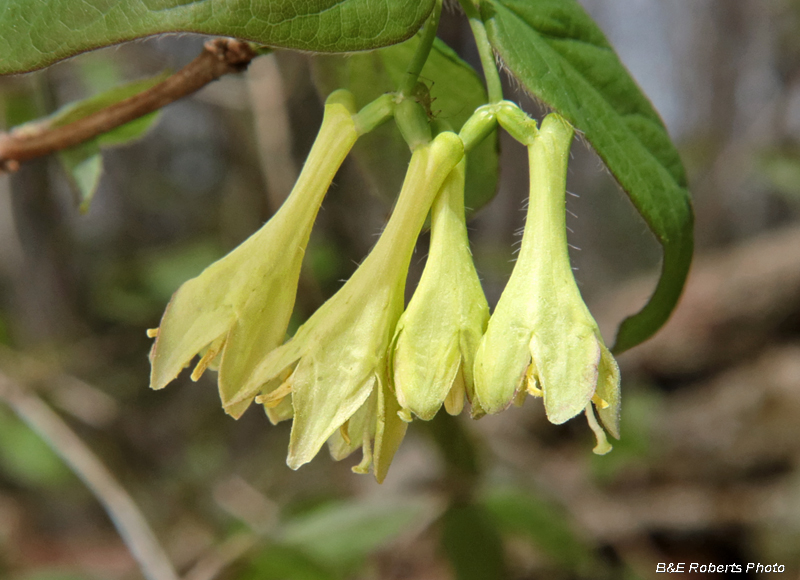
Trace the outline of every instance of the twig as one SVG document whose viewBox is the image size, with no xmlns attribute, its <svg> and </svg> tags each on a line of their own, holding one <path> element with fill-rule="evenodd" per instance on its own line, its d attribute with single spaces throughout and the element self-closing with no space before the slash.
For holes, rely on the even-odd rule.
<svg viewBox="0 0 800 580">
<path fill-rule="evenodd" d="M 206 43 L 202 53 L 182 69 L 158 85 L 69 124 L 58 127 L 51 127 L 48 121 L 37 127 L 26 126 L 25 131 L 14 131 L 0 136 L 0 171 L 16 171 L 22 162 L 75 146 L 159 109 L 196 91 L 226 74 L 244 71 L 257 54 L 248 43 L 232 39 L 218 38 Z"/>
<path fill-rule="evenodd" d="M 148 580 L 179 580 L 176 572 L 136 504 L 116 479 L 84 443 L 56 413 L 35 394 L 28 392 L 6 375 L 0 372 L 0 398 L 8 404 L 21 419 L 37 432 L 87 486 L 101 503 Z"/>
</svg>

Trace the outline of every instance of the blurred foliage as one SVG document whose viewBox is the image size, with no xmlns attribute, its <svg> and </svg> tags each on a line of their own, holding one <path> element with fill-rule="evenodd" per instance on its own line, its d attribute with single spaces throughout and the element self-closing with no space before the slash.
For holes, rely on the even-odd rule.
<svg viewBox="0 0 800 580">
<path fill-rule="evenodd" d="M 60 459 L 42 439 L 6 409 L 0 409 L 0 464 L 3 474 L 19 485 L 30 486 L 39 489 L 46 489 L 72 482 L 73 475 Z"/>
<path fill-rule="evenodd" d="M 311 512 L 296 517 L 284 524 L 279 536 L 282 543 L 303 550 L 314 559 L 334 568 L 345 569 L 350 568 L 413 524 L 417 523 L 433 506 L 423 500 L 406 499 L 380 503 L 358 502 L 341 502 L 320 506 Z"/>
<path fill-rule="evenodd" d="M 585 575 L 593 571 L 595 577 L 601 576 L 601 568 L 592 549 L 579 539 L 569 524 L 569 513 L 555 505 L 549 504 L 533 494 L 518 490 L 494 489 L 484 500 L 486 507 L 500 529 L 507 533 L 521 535 L 529 540 L 561 568 Z"/>
<path fill-rule="evenodd" d="M 503 552 L 503 544 L 496 527 L 484 509 L 477 505 L 465 505 L 455 504 L 448 509 L 443 518 L 442 542 L 444 550 L 453 566 L 456 577 L 460 580 L 479 580 L 491 578 L 503 578 L 507 575 Z"/>
<path fill-rule="evenodd" d="M 320 105 L 306 56 L 278 54 L 274 58 L 284 95 L 266 114 L 245 76 L 225 79 L 164 111 L 158 124 L 137 142 L 104 152 L 104 172 L 89 213 L 78 216 L 67 180 L 53 159 L 34 163 L 0 182 L 0 341 L 14 348 L 19 361 L 0 356 L 0 371 L 15 376 L 52 405 L 129 490 L 181 572 L 187 572 L 239 535 L 252 543 L 224 567 L 218 579 L 460 579 L 483 578 L 592 580 L 651 577 L 657 561 L 719 562 L 776 561 L 800 570 L 800 467 L 797 347 L 800 304 L 783 304 L 785 315 L 744 354 L 734 350 L 702 364 L 728 336 L 753 335 L 748 305 L 775 302 L 750 289 L 728 306 L 725 323 L 705 331 L 708 308 L 691 310 L 680 341 L 653 342 L 651 359 L 632 351 L 620 360 L 623 370 L 622 440 L 607 457 L 591 456 L 591 435 L 583 423 L 549 426 L 538 401 L 476 422 L 443 416 L 426 425 L 416 421 L 383 487 L 349 472 L 359 457 L 337 464 L 322 456 L 296 473 L 284 466 L 288 427 L 271 425 L 258 409 L 233 422 L 220 411 L 212 379 L 192 383 L 185 375 L 163 392 L 147 391 L 149 341 L 144 329 L 155 327 L 173 290 L 243 240 L 276 210 L 259 161 L 257 126 L 275 127 L 279 115 L 291 130 L 292 142 L 279 144 L 301 164 L 320 121 Z M 683 154 L 695 194 L 701 250 L 721 252 L 697 263 L 697 274 L 714 270 L 733 249 L 778 226 L 797 228 L 797 169 L 800 117 L 798 2 L 704 0 L 689 5 L 644 2 L 623 19 L 615 16 L 619 2 L 585 2 L 656 102 Z M 14 580 L 132 580 L 141 576 L 96 500 L 29 429 L 4 408 L 0 412 L 0 576 Z M 657 246 L 592 154 L 579 143 L 573 147 L 568 202 L 573 264 L 593 311 L 611 328 L 646 298 L 658 260 Z M 34 75 L 2 79 L 0 94 L 7 128 L 115 86 L 177 68 L 198 54 L 202 39 L 162 38 L 78 57 Z M 325 201 L 306 256 L 295 317 L 298 325 L 341 285 L 373 244 L 392 202 L 371 195 L 357 164 L 347 163 Z M 523 150 L 504 141 L 501 187 L 471 224 L 474 253 L 491 302 L 508 278 L 528 175 Z M 441 34 L 472 67 L 478 65 L 462 20 L 445 11 Z M 731 269 L 756 272 L 760 288 L 792 285 L 791 271 L 771 278 L 750 263 Z M 423 234 L 412 267 L 410 289 L 421 271 L 428 243 Z M 794 255 L 792 247 L 760 254 L 757 266 Z M 534 113 L 539 107 L 509 85 L 506 93 Z M 636 295 L 631 277 L 652 276 Z M 785 359 L 773 356 L 779 348 L 790 349 Z M 670 23 L 666 46 L 659 34 Z"/>
</svg>

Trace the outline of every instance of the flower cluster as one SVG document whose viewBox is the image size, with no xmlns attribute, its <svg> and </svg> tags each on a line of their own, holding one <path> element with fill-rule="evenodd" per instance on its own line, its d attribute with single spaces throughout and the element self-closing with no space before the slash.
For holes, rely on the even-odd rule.
<svg viewBox="0 0 800 580">
<path fill-rule="evenodd" d="M 564 219 L 566 165 L 573 130 L 559 117 L 550 114 L 538 130 L 533 123 L 526 135 L 531 171 L 529 212 L 518 261 L 492 316 L 472 261 L 464 217 L 465 146 L 470 140 L 446 130 L 429 139 L 424 132 L 412 131 L 412 157 L 396 206 L 380 238 L 353 276 L 288 339 L 284 340 L 294 301 L 301 263 L 317 211 L 335 173 L 362 131 L 349 95 L 340 90 L 328 99 L 320 132 L 291 195 L 271 220 L 238 248 L 178 289 L 166 309 L 151 354 L 151 388 L 161 389 L 199 354 L 192 378 L 196 380 L 208 366 L 216 369 L 223 408 L 238 418 L 253 401 L 263 406 L 271 422 L 293 419 L 287 463 L 293 470 L 311 460 L 326 442 L 334 459 L 343 459 L 361 447 L 363 459 L 354 471 L 371 472 L 382 482 L 412 418 L 431 420 L 443 405 L 450 414 L 459 414 L 468 402 L 474 418 L 501 411 L 528 393 L 543 397 L 549 420 L 559 424 L 585 411 L 599 442 L 594 451 L 604 454 L 610 447 L 591 407 L 596 406 L 604 429 L 618 438 L 619 376 L 617 367 L 579 293 L 569 264 Z M 421 280 L 406 307 L 404 297 L 408 265 L 427 214 L 431 214 L 431 248 Z M 480 118 L 495 123 L 494 113 Z"/>
</svg>

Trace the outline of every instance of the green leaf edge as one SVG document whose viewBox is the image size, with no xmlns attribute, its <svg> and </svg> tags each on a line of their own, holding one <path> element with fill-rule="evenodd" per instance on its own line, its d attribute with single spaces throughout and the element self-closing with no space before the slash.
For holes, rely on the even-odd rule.
<svg viewBox="0 0 800 580">
<path fill-rule="evenodd" d="M 578 73 L 564 57 L 543 40 L 539 31 L 528 24 L 517 12 L 503 4 L 503 0 L 482 0 L 481 12 L 492 46 L 507 68 L 527 91 L 567 119 L 593 147 L 649 226 L 663 248 L 662 270 L 656 288 L 645 306 L 638 312 L 626 318 L 621 324 L 612 350 L 616 355 L 643 342 L 659 330 L 669 318 L 681 295 L 690 268 L 693 251 L 693 213 L 683 167 L 659 116 L 619 60 L 602 32 L 575 0 L 560 0 L 565 11 L 571 8 L 580 16 L 580 22 L 570 22 L 571 28 L 558 38 L 554 34 L 550 39 L 585 42 L 612 54 L 624 76 L 613 80 L 623 83 L 634 106 L 634 113 L 626 113 L 615 108 L 599 93 L 600 98 L 610 111 L 624 122 L 626 115 L 641 123 L 638 132 L 626 124 L 619 124 L 624 127 L 628 143 L 632 139 L 656 162 L 658 175 L 644 177 L 645 181 L 658 179 L 674 197 L 656 200 L 666 203 L 662 208 L 646 208 L 648 192 L 642 193 L 630 186 L 630 182 L 638 180 L 620 174 L 620 168 L 609 162 L 607 150 L 597 145 L 593 130 L 594 121 L 585 124 L 576 110 L 569 106 L 569 90 L 555 95 L 533 85 L 515 71 L 509 54 L 519 48 L 518 43 L 505 44 L 496 14 L 504 9 L 535 32 L 534 41 L 543 52 L 557 55 L 560 75 L 551 75 L 565 83 L 583 84 L 576 92 L 597 90 Z M 654 121 L 666 137 L 666 141 L 660 139 L 658 134 L 648 136 L 661 140 L 659 144 L 643 142 L 647 137 L 641 122 Z M 569 37 L 569 33 L 588 33 L 590 41 Z M 654 152 L 655 146 L 666 147 L 670 148 Z"/>
<path fill-rule="evenodd" d="M 261 52 L 264 47 L 323 53 L 344 53 L 374 49 L 399 43 L 413 36 L 429 16 L 436 0 L 417 0 L 419 7 L 415 19 L 402 33 L 380 34 L 374 38 L 349 37 L 338 42 L 335 47 L 326 46 L 312 41 L 288 37 L 275 25 L 261 34 L 248 31 L 255 17 L 249 9 L 249 19 L 245 22 L 210 19 L 200 11 L 205 8 L 206 12 L 213 13 L 213 0 L 179 0 L 172 5 L 160 8 L 148 8 L 144 17 L 135 5 L 125 12 L 125 7 L 112 2 L 111 7 L 121 10 L 124 18 L 143 18 L 155 14 L 162 19 L 163 25 L 139 24 L 142 31 L 130 30 L 114 34 L 100 41 L 84 40 L 79 35 L 85 31 L 71 31 L 71 36 L 63 38 L 58 49 L 47 52 L 37 51 L 37 57 L 20 58 L 8 54 L 0 59 L 0 75 L 26 73 L 44 68 L 62 60 L 90 51 L 161 34 L 192 33 L 205 35 L 233 37 L 261 45 Z M 26 34 L 30 36 L 31 26 L 25 27 L 24 17 L 11 21 L 22 9 L 13 5 L 5 6 L 12 0 L 6 0 L 0 8 L 0 46 L 17 44 Z M 340 0 L 331 7 L 325 7 L 316 12 L 297 15 L 287 20 L 315 17 L 350 0 Z M 185 22 L 174 24 L 168 20 L 181 10 L 185 12 Z M 57 9 L 53 21 L 60 26 L 65 26 L 57 17 Z M 39 11 L 47 10 L 47 6 L 40 6 Z M 362 6 L 362 12 L 370 12 L 367 8 Z M 262 4 L 271 0 L 259 0 Z M 388 0 L 389 5 L 396 0 Z M 37 30 L 40 34 L 47 31 Z M 82 23 L 83 28 L 89 26 Z"/>
</svg>

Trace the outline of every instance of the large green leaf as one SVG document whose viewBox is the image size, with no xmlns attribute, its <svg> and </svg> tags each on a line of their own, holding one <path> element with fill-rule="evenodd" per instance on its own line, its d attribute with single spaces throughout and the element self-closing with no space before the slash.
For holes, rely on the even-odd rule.
<svg viewBox="0 0 800 580">
<path fill-rule="evenodd" d="M 569 120 L 594 148 L 644 218 L 663 247 L 663 257 L 661 278 L 649 302 L 641 311 L 625 320 L 619 330 L 614 350 L 621 352 L 647 339 L 661 327 L 670 315 L 681 293 L 690 265 L 693 248 L 692 228 L 693 216 L 684 170 L 677 152 L 660 118 L 624 67 L 598 27 L 575 0 L 481 0 L 481 11 L 492 45 L 509 70 L 525 89 Z"/>
<path fill-rule="evenodd" d="M 163 32 L 191 32 L 235 37 L 271 46 L 318 52 L 340 52 L 365 50 L 400 42 L 416 32 L 432 9 L 435 0 L 86 0 L 0 0 L 0 74 L 29 71 L 81 52 Z"/>
<path fill-rule="evenodd" d="M 353 92 L 358 106 L 362 107 L 381 95 L 396 90 L 402 81 L 419 42 L 418 35 L 406 42 L 379 50 L 347 57 L 321 56 L 314 59 L 314 79 L 321 93 L 326 95 L 338 88 L 347 88 Z M 487 102 L 487 95 L 482 82 L 472 67 L 461 59 L 443 42 L 437 39 L 420 76 L 421 81 L 429 87 L 429 101 L 422 104 L 429 106 L 431 115 L 459 130 L 476 108 Z M 383 197 L 394 199 L 398 192 L 410 159 L 410 152 L 394 124 L 388 123 L 359 139 L 353 150 L 374 191 Z M 476 210 L 489 202 L 496 192 L 498 172 L 498 135 L 494 132 L 468 154 L 465 204 L 469 209 Z"/>
</svg>

